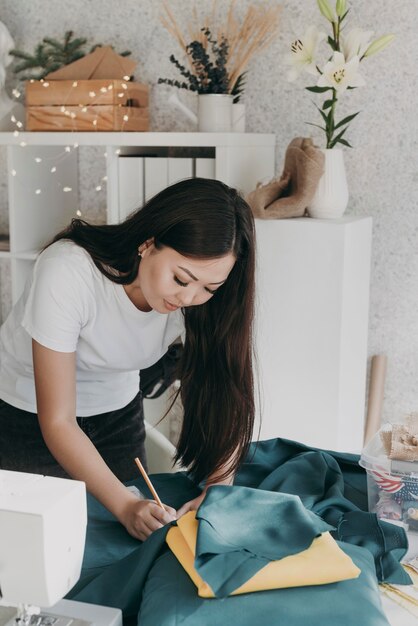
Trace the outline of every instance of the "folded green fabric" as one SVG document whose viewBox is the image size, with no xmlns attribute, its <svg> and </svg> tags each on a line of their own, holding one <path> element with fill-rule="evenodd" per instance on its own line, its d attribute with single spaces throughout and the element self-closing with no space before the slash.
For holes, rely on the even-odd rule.
<svg viewBox="0 0 418 626">
<path fill-rule="evenodd" d="M 392 582 L 409 585 L 412 581 L 408 573 L 400 566 L 399 562 L 405 554 L 405 531 L 400 527 L 378 519 L 375 514 L 369 514 L 359 511 L 352 511 L 343 515 L 338 526 L 337 535 L 339 540 L 367 548 L 374 558 L 377 577 L 379 581 Z"/>
<path fill-rule="evenodd" d="M 298 496 L 284 494 L 245 487 L 215 486 L 209 488 L 207 495 L 197 512 L 196 517 L 199 521 L 196 548 L 195 567 L 200 576 L 208 583 L 217 597 L 226 597 L 242 585 L 269 562 L 302 552 L 310 546 L 315 537 L 334 528 L 310 511 L 305 508 Z"/>
<path fill-rule="evenodd" d="M 305 507 L 317 514 L 324 520 L 338 529 L 332 533 L 334 539 L 365 547 L 373 554 L 378 581 L 399 584 L 411 584 L 412 581 L 399 562 L 407 552 L 408 540 L 405 531 L 401 528 L 378 519 L 375 514 L 367 512 L 367 480 L 365 470 L 359 466 L 359 455 L 315 449 L 294 441 L 283 439 L 271 439 L 251 445 L 246 461 L 240 468 L 234 484 L 298 495 Z"/>
</svg>

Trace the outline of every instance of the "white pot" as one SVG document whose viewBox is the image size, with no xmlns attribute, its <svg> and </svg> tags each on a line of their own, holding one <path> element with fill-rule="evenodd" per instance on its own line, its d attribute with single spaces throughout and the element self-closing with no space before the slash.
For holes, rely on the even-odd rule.
<svg viewBox="0 0 418 626">
<path fill-rule="evenodd" d="M 198 128 L 200 132 L 231 132 L 232 128 L 232 112 L 233 96 L 225 94 L 199 94 L 198 99 Z"/>
<path fill-rule="evenodd" d="M 246 123 L 245 114 L 245 104 L 239 102 L 232 105 L 232 132 L 238 132 L 245 133 L 245 121 Z"/>
<path fill-rule="evenodd" d="M 308 212 L 311 217 L 318 218 L 338 218 L 342 216 L 347 206 L 349 196 L 343 154 L 343 150 L 334 148 L 332 149 L 324 149 L 321 151 L 325 154 L 324 172 L 319 181 L 317 189 L 313 198 L 308 208 Z"/>
</svg>

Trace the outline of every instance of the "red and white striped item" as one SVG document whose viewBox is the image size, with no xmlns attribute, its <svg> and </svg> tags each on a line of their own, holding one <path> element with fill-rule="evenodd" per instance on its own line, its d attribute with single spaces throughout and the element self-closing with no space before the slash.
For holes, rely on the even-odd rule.
<svg viewBox="0 0 418 626">
<path fill-rule="evenodd" d="M 381 489 L 387 492 L 392 493 L 396 493 L 402 489 L 403 489 L 405 485 L 403 481 L 400 477 L 396 477 L 385 471 L 380 468 L 376 468 L 375 470 L 369 470 L 373 476 L 375 481 Z"/>
</svg>

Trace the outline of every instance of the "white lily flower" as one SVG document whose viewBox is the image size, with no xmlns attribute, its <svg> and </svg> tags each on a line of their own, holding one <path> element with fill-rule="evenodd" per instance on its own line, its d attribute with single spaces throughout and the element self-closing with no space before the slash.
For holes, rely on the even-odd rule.
<svg viewBox="0 0 418 626">
<path fill-rule="evenodd" d="M 360 60 L 358 56 L 353 56 L 347 63 L 344 56 L 341 52 L 334 52 L 332 60 L 326 63 L 322 71 L 322 73 L 317 83 L 317 86 L 324 87 L 331 87 L 336 89 L 337 93 L 341 94 L 349 87 L 365 86 L 365 82 L 358 72 Z"/>
<path fill-rule="evenodd" d="M 374 33 L 373 31 L 365 31 L 359 28 L 354 28 L 345 36 L 341 36 L 340 43 L 341 51 L 344 55 L 347 62 L 356 55 L 361 59 L 364 54 L 369 47 L 371 42 L 371 39 Z"/>
<path fill-rule="evenodd" d="M 303 37 L 294 41 L 291 45 L 291 53 L 287 55 L 286 62 L 293 67 L 288 72 L 288 81 L 294 81 L 305 69 L 308 73 L 316 75 L 317 73 L 315 57 L 319 43 L 326 37 L 325 33 L 321 32 L 312 24 L 306 31 Z"/>
</svg>

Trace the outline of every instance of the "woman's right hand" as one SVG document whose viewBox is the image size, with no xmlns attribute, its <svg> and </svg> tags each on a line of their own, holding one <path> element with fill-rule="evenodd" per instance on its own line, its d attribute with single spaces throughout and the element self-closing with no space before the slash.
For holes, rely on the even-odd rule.
<svg viewBox="0 0 418 626">
<path fill-rule="evenodd" d="M 135 499 L 129 502 L 120 518 L 121 522 L 132 536 L 143 541 L 156 530 L 171 522 L 176 520 L 176 510 L 164 504 L 164 510 L 154 500 L 138 500 L 135 496 Z"/>
</svg>

